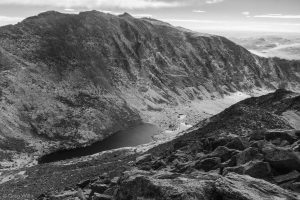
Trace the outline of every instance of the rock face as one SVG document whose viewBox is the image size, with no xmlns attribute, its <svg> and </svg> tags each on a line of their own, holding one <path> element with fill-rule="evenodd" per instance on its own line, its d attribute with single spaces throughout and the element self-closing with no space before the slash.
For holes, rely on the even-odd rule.
<svg viewBox="0 0 300 200">
<path fill-rule="evenodd" d="M 130 171 L 125 174 L 122 181 L 115 198 L 119 200 L 123 200 L 130 199 L 134 200 L 139 199 L 156 199 L 165 200 L 169 199 L 184 200 L 192 199 L 215 200 L 223 199 L 224 200 L 255 200 L 260 199 L 267 200 L 280 199 L 295 200 L 299 198 L 299 196 L 270 183 L 247 176 L 243 176 L 231 173 L 223 177 L 219 175 L 203 173 L 199 172 L 188 175 L 181 174 L 181 175 L 170 176 L 166 178 L 161 178 L 161 174 L 166 173 L 160 171 L 156 173 L 153 173 L 141 171 Z"/>
</svg>

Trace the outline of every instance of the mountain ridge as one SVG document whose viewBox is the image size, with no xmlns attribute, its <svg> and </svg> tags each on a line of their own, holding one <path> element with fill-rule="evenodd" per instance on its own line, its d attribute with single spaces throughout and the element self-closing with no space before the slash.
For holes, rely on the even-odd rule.
<svg viewBox="0 0 300 200">
<path fill-rule="evenodd" d="M 192 106 L 193 102 L 221 97 L 238 91 L 250 93 L 254 90 L 274 90 L 283 85 L 287 88 L 297 90 L 299 89 L 300 62 L 261 58 L 223 37 L 197 33 L 177 28 L 162 22 L 145 19 L 137 19 L 130 16 L 116 16 L 95 11 L 83 12 L 77 15 L 50 11 L 24 20 L 16 25 L 0 27 L 0 45 L 1 109 L 0 122 L 2 126 L 0 132 L 2 137 L 1 148 L 9 155 L 14 152 L 19 152 L 13 144 L 9 149 L 3 144 L 14 140 L 26 147 L 23 153 L 34 152 L 38 155 L 60 148 L 68 148 L 85 145 L 103 138 L 119 130 L 144 121 L 151 122 L 165 128 L 169 126 L 172 121 L 176 121 L 178 113 L 190 113 L 190 118 L 196 118 L 197 106 Z"/>
</svg>

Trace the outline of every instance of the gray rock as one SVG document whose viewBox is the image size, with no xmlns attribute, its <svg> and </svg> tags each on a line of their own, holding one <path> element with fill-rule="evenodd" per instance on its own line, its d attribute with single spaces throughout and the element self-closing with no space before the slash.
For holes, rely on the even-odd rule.
<svg viewBox="0 0 300 200">
<path fill-rule="evenodd" d="M 251 147 L 248 148 L 241 152 L 236 155 L 236 161 L 237 165 L 242 165 L 252 160 L 257 160 L 255 159 L 261 160 L 263 159 L 263 155 L 259 153 L 258 149 Z"/>
<path fill-rule="evenodd" d="M 207 155 L 207 157 L 217 157 L 221 158 L 221 161 L 224 162 L 231 158 L 234 155 L 238 153 L 238 151 L 236 150 L 230 149 L 224 146 L 221 146 L 217 147 L 214 151 Z"/>
<path fill-rule="evenodd" d="M 273 200 L 277 199 L 292 200 L 298 200 L 300 197 L 300 195 L 291 192 L 283 189 L 278 186 L 272 184 L 263 180 L 256 179 L 246 175 L 239 175 L 234 173 L 230 173 L 223 178 L 219 178 L 215 183 L 216 189 L 216 193 L 218 193 L 222 200 Z"/>
<path fill-rule="evenodd" d="M 214 170 L 220 167 L 221 161 L 222 160 L 218 157 L 213 157 L 215 158 L 207 158 L 196 162 L 194 166 L 195 169 L 207 171 Z"/>
<path fill-rule="evenodd" d="M 281 141 L 285 140 L 289 142 L 291 144 L 297 140 L 297 138 L 295 134 L 295 131 L 293 130 L 268 130 L 265 134 L 265 139 L 268 140 L 272 140 L 279 139 Z"/>
<path fill-rule="evenodd" d="M 297 171 L 293 171 L 287 174 L 282 175 L 274 177 L 275 182 L 279 184 L 281 183 L 290 181 L 299 179 L 300 182 L 300 173 Z"/>
<path fill-rule="evenodd" d="M 150 154 L 145 154 L 136 158 L 136 164 L 138 165 L 143 163 L 150 162 L 152 159 L 152 155 Z"/>
<path fill-rule="evenodd" d="M 97 183 L 92 183 L 90 188 L 91 188 L 93 192 L 96 192 L 101 194 L 110 187 L 106 186 L 108 185 Z"/>
<path fill-rule="evenodd" d="M 300 152 L 295 152 L 290 149 L 280 147 L 276 147 L 271 145 L 268 145 L 262 149 L 262 151 L 264 155 L 265 160 L 269 162 L 272 167 L 273 168 L 280 172 L 287 172 L 300 169 Z"/>
</svg>

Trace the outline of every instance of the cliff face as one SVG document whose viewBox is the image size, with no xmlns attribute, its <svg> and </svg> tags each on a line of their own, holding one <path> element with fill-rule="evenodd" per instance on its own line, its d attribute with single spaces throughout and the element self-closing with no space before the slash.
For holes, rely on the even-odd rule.
<svg viewBox="0 0 300 200">
<path fill-rule="evenodd" d="M 140 122 L 142 118 L 151 118 L 168 107 L 175 107 L 196 100 L 215 98 L 237 91 L 248 91 L 259 88 L 276 89 L 283 82 L 288 88 L 299 89 L 299 62 L 291 63 L 281 60 L 259 58 L 225 38 L 211 35 L 205 35 L 173 27 L 169 24 L 151 19 L 136 19 L 127 14 L 116 16 L 93 11 L 72 15 L 48 12 L 26 19 L 17 25 L 0 27 L 0 89 L 1 105 L 0 119 L 1 149 L 22 152 L 32 152 L 84 144 L 100 139 L 117 130 Z"/>
</svg>

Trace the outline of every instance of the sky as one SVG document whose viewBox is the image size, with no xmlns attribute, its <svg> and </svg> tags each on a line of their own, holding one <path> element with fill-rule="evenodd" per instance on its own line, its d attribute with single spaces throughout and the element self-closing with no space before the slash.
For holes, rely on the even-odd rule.
<svg viewBox="0 0 300 200">
<path fill-rule="evenodd" d="M 45 11 L 54 10 L 65 13 L 76 13 L 88 10 L 97 10 L 113 14 L 119 14 L 127 12 L 136 17 L 149 17 L 165 21 L 177 26 L 181 26 L 195 31 L 216 33 L 229 32 L 270 32 L 293 33 L 300 34 L 300 0 L 0 0 L 0 26 L 10 24 L 14 24 L 22 20 L 27 17 L 32 16 Z"/>
</svg>

